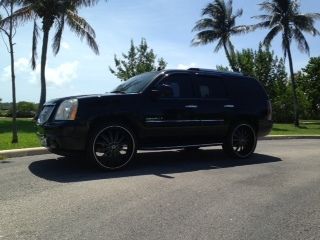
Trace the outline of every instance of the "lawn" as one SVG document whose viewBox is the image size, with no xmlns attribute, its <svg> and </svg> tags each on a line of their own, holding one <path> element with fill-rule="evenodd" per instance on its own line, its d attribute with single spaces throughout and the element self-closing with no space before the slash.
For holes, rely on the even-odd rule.
<svg viewBox="0 0 320 240">
<path fill-rule="evenodd" d="M 0 150 L 16 149 L 21 148 L 39 147 L 40 143 L 38 138 L 36 134 L 36 130 L 35 123 L 30 119 L 17 119 L 19 135 L 19 144 L 11 144 L 11 119 L 7 118 L 0 118 Z M 320 135 L 320 120 L 316 121 L 306 120 L 302 120 L 299 128 L 295 128 L 293 124 L 274 124 L 273 131 L 272 129 L 271 135 Z"/>
<path fill-rule="evenodd" d="M 296 127 L 292 124 L 274 124 L 271 134 L 272 135 L 320 135 L 320 120 L 301 120 L 300 122 L 300 126 Z"/>
<path fill-rule="evenodd" d="M 12 136 L 11 129 L 11 119 L 7 118 L 0 118 L 0 150 L 16 149 L 20 148 L 24 148 L 39 147 L 40 143 L 38 138 L 36 134 L 36 127 L 34 122 L 30 119 L 18 119 L 17 121 L 18 131 L 19 143 L 17 144 L 12 144 L 11 141 Z"/>
</svg>

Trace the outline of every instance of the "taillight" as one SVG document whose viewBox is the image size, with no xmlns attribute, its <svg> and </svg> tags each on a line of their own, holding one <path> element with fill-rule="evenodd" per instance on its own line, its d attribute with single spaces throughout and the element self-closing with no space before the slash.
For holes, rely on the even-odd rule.
<svg viewBox="0 0 320 240">
<path fill-rule="evenodd" d="M 267 120 L 270 120 L 271 122 L 272 118 L 272 105 L 270 100 L 268 100 L 267 103 Z"/>
</svg>

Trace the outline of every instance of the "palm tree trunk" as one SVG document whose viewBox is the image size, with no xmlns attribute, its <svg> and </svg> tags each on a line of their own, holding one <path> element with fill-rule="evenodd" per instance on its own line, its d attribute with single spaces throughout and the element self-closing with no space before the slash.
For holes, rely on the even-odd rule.
<svg viewBox="0 0 320 240">
<path fill-rule="evenodd" d="M 46 82 L 45 73 L 47 57 L 47 53 L 49 34 L 49 28 L 45 26 L 43 28 L 43 41 L 42 45 L 41 62 L 41 80 L 40 78 L 41 84 L 41 91 L 39 104 L 36 116 L 35 117 L 36 120 L 39 116 L 44 104 L 46 101 Z M 44 25 L 46 25 L 45 22 Z"/>
<path fill-rule="evenodd" d="M 294 75 L 293 65 L 291 52 L 290 45 L 290 43 L 287 48 L 289 63 L 291 78 L 293 94 L 294 112 L 294 123 L 297 128 L 299 125 L 299 118 L 298 103 L 296 91 L 296 83 Z"/>
<path fill-rule="evenodd" d="M 15 77 L 14 58 L 13 39 L 13 20 L 11 16 L 10 20 L 10 24 L 9 35 L 8 39 L 9 39 L 10 54 L 11 62 L 11 70 L 12 90 L 12 141 L 10 142 L 14 143 L 18 143 L 17 125 L 16 122 L 16 90 Z M 10 6 L 10 11 L 12 17 L 13 11 L 13 5 L 14 5 L 13 1 L 11 1 Z"/>
<path fill-rule="evenodd" d="M 229 64 L 231 68 L 234 72 L 237 72 L 238 70 L 234 65 L 234 63 L 227 47 L 225 41 L 223 44 L 227 59 L 228 59 L 229 63 Z"/>
</svg>

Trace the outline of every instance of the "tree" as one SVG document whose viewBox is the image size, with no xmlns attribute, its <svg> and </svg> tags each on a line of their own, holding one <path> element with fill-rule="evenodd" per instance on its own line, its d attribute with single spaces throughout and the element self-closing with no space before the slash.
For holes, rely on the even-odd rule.
<svg viewBox="0 0 320 240">
<path fill-rule="evenodd" d="M 227 1 L 227 3 L 223 0 L 214 0 L 213 2 L 208 4 L 202 11 L 202 19 L 198 21 L 192 31 L 194 32 L 198 32 L 195 37 L 192 41 L 192 45 L 195 46 L 204 45 L 218 41 L 218 42 L 213 52 L 217 52 L 223 47 L 232 70 L 235 71 L 239 71 L 233 63 L 234 47 L 230 40 L 231 36 L 242 34 L 248 32 L 249 27 L 242 25 L 236 27 L 236 19 L 243 15 L 243 10 L 239 9 L 235 14 L 233 13 L 232 0 Z"/>
<path fill-rule="evenodd" d="M 306 67 L 302 69 L 302 71 L 299 75 L 297 80 L 297 84 L 300 89 L 301 87 L 301 89 L 306 96 L 310 102 L 311 106 L 311 114 L 313 118 L 317 118 L 320 119 L 320 57 L 311 57 Z"/>
<path fill-rule="evenodd" d="M 282 47 L 284 52 L 284 56 L 288 56 L 290 72 L 293 96 L 294 114 L 294 124 L 299 127 L 299 114 L 296 83 L 294 75 L 293 63 L 291 51 L 291 44 L 294 39 L 297 42 L 299 50 L 309 54 L 310 50 L 304 35 L 303 32 L 309 33 L 315 36 L 320 34 L 318 30 L 314 26 L 315 19 L 320 19 L 320 13 L 310 13 L 304 14 L 300 13 L 300 5 L 298 0 L 268 0 L 260 3 L 260 10 L 266 12 L 266 14 L 253 17 L 263 21 L 255 25 L 255 28 L 265 28 L 270 29 L 263 42 L 265 46 L 270 46 L 272 41 L 277 34 L 282 33 Z"/>
<path fill-rule="evenodd" d="M 16 82 L 15 75 L 14 48 L 14 44 L 13 39 L 16 33 L 16 25 L 12 16 L 17 1 L 13 0 L 8 0 L 4 1 L 0 1 L 0 7 L 2 7 L 6 13 L 7 14 L 8 24 L 4 27 L 4 22 L 0 15 L 0 31 L 4 33 L 7 37 L 9 45 L 7 48 L 10 55 L 11 67 L 11 73 L 12 95 L 12 138 L 11 142 L 14 143 L 18 143 L 18 139 L 17 126 L 16 119 L 17 115 L 16 110 L 17 109 L 16 102 Z"/>
<path fill-rule="evenodd" d="M 114 59 L 116 70 L 112 69 L 109 65 L 109 71 L 113 74 L 118 78 L 123 81 L 125 81 L 134 76 L 142 73 L 147 72 L 166 69 L 165 68 L 167 64 L 163 58 L 158 59 L 158 63 L 156 66 L 156 60 L 157 56 L 154 54 L 153 49 L 150 49 L 146 41 L 143 37 L 139 45 L 140 46 L 135 46 L 132 39 L 131 42 L 130 48 L 127 54 L 122 53 L 123 60 L 119 58 L 115 54 Z"/>
<path fill-rule="evenodd" d="M 280 93 L 278 88 L 283 89 L 287 84 L 287 74 L 285 70 L 284 61 L 282 58 L 278 59 L 278 57 L 274 55 L 274 52 L 270 51 L 268 47 L 263 47 L 262 44 L 259 44 L 259 48 L 256 52 L 251 49 L 245 49 L 241 52 L 237 52 L 235 56 L 235 63 L 240 71 L 247 75 L 251 75 L 260 81 L 264 86 L 269 96 L 272 100 Z"/>
<path fill-rule="evenodd" d="M 52 45 L 53 52 L 56 56 L 60 49 L 60 45 L 65 24 L 67 24 L 72 32 L 73 32 L 82 40 L 85 38 L 90 48 L 97 54 L 99 54 L 98 44 L 94 41 L 96 36 L 94 30 L 85 19 L 78 15 L 78 9 L 82 7 L 89 7 L 94 5 L 100 0 L 71 0 L 67 1 L 63 0 L 25 0 L 19 1 L 21 4 L 21 8 L 16 11 L 11 15 L 12 19 L 18 23 L 22 23 L 28 21 L 33 21 L 32 53 L 32 57 L 31 61 L 33 70 L 36 68 L 37 48 L 37 42 L 39 35 L 39 29 L 37 21 L 41 20 L 43 36 L 42 39 L 41 66 L 41 91 L 38 111 L 36 117 L 38 116 L 46 100 L 46 82 L 45 73 L 47 58 L 47 51 L 50 31 L 54 26 L 56 30 Z M 9 19 L 4 19 L 3 22 L 7 23 Z"/>
</svg>

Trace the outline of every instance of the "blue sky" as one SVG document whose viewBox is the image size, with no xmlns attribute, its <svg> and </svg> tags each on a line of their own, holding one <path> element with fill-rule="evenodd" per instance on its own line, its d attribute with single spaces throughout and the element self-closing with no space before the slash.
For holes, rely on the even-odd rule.
<svg viewBox="0 0 320 240">
<path fill-rule="evenodd" d="M 111 90 L 121 82 L 108 71 L 108 66 L 113 66 L 113 55 L 128 51 L 131 38 L 137 43 L 144 37 L 157 55 L 163 57 L 168 63 L 168 68 L 186 68 L 190 66 L 209 68 L 214 68 L 218 65 L 227 65 L 227 61 L 223 50 L 217 53 L 213 53 L 214 45 L 199 47 L 191 47 L 190 42 L 194 35 L 191 31 L 196 21 L 200 19 L 201 10 L 210 1 L 206 0 L 137 0 L 133 1 L 125 0 L 109 0 L 107 3 L 101 0 L 99 4 L 92 8 L 81 9 L 80 15 L 86 18 L 96 31 L 100 52 L 99 56 L 94 55 L 85 42 L 81 42 L 66 26 L 63 37 L 62 49 L 55 58 L 49 48 L 47 71 L 47 99 L 79 94 L 102 93 Z M 26 24 L 17 30 L 15 50 L 17 83 L 17 101 L 29 101 L 38 102 L 40 91 L 39 70 L 31 71 L 30 65 L 32 24 Z M 5 101 L 11 101 L 11 87 L 9 71 L 10 63 L 9 56 L 1 40 L 0 42 L 0 97 Z M 252 0 L 248 1 L 234 0 L 234 9 L 243 8 L 244 12 L 243 16 L 238 20 L 237 24 L 252 24 L 256 22 L 251 16 L 260 14 L 258 4 L 263 0 Z M 232 41 L 238 51 L 244 48 L 257 48 L 258 44 L 267 33 L 263 29 L 259 31 L 238 37 L 233 37 Z M 306 65 L 309 58 L 308 55 L 300 53 L 294 43 L 293 47 L 294 69 L 298 70 Z M 320 0 L 301 0 L 301 12 L 320 12 Z M 306 36 L 311 48 L 311 56 L 320 56 L 320 37 Z M 282 55 L 280 39 L 278 38 L 273 43 L 272 48 L 278 56 Z M 316 26 L 320 31 L 320 20 Z M 41 40 L 38 49 L 40 55 Z"/>
</svg>

